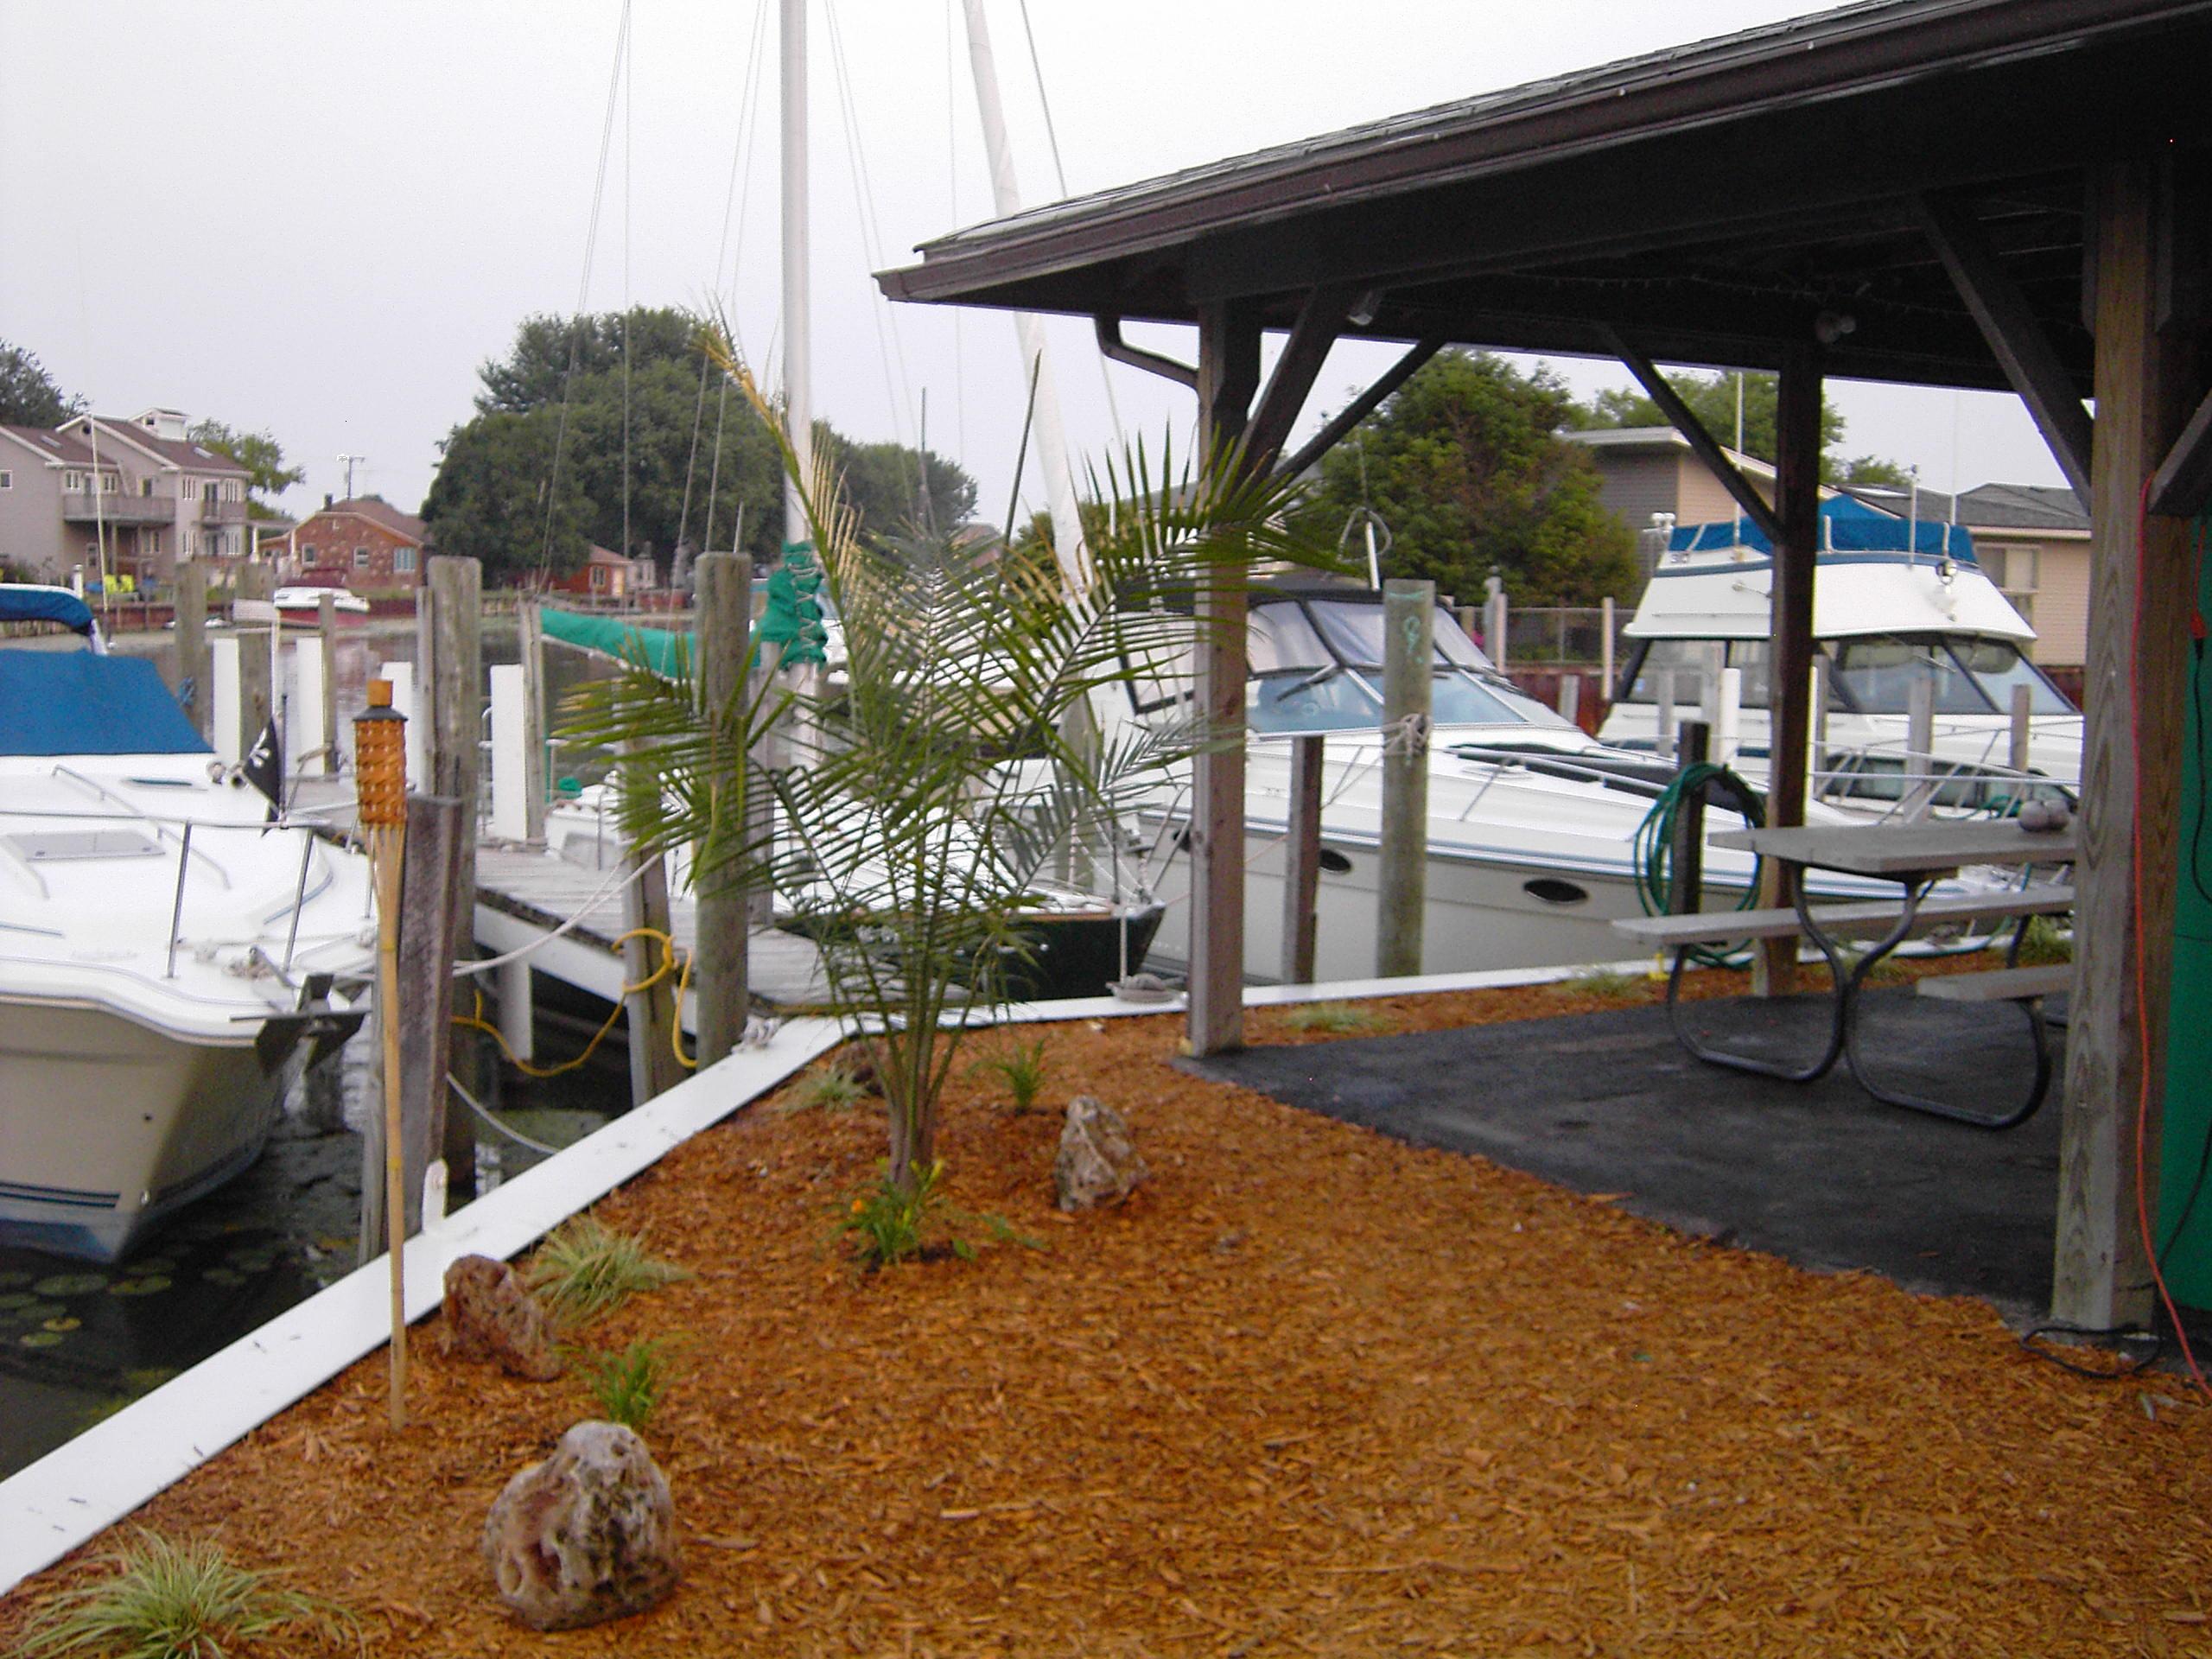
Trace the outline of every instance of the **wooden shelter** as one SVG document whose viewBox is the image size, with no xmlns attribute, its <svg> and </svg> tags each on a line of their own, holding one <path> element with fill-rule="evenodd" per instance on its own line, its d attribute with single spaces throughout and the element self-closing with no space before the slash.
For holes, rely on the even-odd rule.
<svg viewBox="0 0 2212 1659">
<path fill-rule="evenodd" d="M 919 264 L 879 276 L 892 298 L 1090 315 L 1107 354 L 1192 385 L 1211 444 L 1242 444 L 1246 464 L 1305 467 L 1446 343 L 1616 358 L 1625 363 L 1775 543 L 1773 821 L 1802 822 L 1807 769 L 1821 384 L 1826 376 L 2017 391 L 2095 520 L 2080 905 L 2058 1231 L 2056 1314 L 2094 1329 L 2143 1322 L 2152 1283 L 2137 1217 L 2135 1135 L 2139 1109 L 2155 1147 L 2162 1081 L 2190 583 L 2184 521 L 2211 493 L 2212 0 L 1878 0 L 1410 114 L 1024 213 L 925 244 Z M 1203 1054 L 1241 1041 L 1243 752 L 1205 757 L 1195 799 L 1191 1044 Z M 1661 361 L 1779 372 L 1777 488 L 1772 506 L 1738 475 L 1653 366 Z M 1287 461 L 1280 456 L 1329 347 L 1341 337 L 1408 341 L 1398 365 Z M 1217 719 L 1242 720 L 1242 630 L 1230 630 L 1201 664 L 1201 696 Z M 1198 363 L 1182 365 L 1122 341 L 1128 319 L 1198 325 Z M 1287 334 L 1262 387 L 1262 334 Z M 1786 950 L 1765 962 L 1767 989 L 1790 972 Z"/>
</svg>

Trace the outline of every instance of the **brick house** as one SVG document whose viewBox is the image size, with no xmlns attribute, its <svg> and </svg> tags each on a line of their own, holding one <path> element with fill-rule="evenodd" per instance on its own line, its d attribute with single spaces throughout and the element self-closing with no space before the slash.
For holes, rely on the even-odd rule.
<svg viewBox="0 0 2212 1659">
<path fill-rule="evenodd" d="M 429 550 L 429 534 L 424 522 L 372 495 L 339 501 L 326 494 L 323 506 L 294 526 L 285 538 L 283 556 L 288 580 L 304 585 L 339 587 L 359 592 L 385 591 L 420 587 Z"/>
</svg>

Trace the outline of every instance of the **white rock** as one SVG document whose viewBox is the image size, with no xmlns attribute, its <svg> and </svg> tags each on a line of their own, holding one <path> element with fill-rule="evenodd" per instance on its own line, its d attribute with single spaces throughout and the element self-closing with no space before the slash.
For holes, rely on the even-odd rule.
<svg viewBox="0 0 2212 1659">
<path fill-rule="evenodd" d="M 541 1630 L 574 1628 L 648 1610 L 671 1593 L 680 1572 L 669 1484 L 640 1438 L 627 1427 L 589 1421 L 568 1430 L 553 1457 L 517 1473 L 493 1503 L 486 1521 L 481 1545 L 504 1602 L 529 1624 Z"/>
</svg>

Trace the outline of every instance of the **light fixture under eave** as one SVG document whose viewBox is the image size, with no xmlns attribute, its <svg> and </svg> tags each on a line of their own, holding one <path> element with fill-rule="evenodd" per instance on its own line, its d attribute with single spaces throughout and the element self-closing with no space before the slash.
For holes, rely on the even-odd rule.
<svg viewBox="0 0 2212 1659">
<path fill-rule="evenodd" d="M 1378 315 L 1383 298 L 1383 289 L 1371 289 L 1363 293 L 1346 314 L 1347 321 L 1355 326 L 1363 327 L 1371 325 Z"/>
</svg>

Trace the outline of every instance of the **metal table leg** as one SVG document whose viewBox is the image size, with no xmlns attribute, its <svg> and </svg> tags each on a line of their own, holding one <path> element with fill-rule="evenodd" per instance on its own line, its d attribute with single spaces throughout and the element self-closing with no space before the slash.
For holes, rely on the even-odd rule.
<svg viewBox="0 0 2212 1659">
<path fill-rule="evenodd" d="M 1665 1006 L 1670 1027 L 1679 1044 L 1694 1058 L 1710 1064 L 1793 1083 L 1810 1083 L 1826 1076 L 1846 1050 L 1849 1007 L 1846 970 L 1834 942 L 1807 919 L 1801 880 L 1796 884 L 1801 920 L 1827 962 L 1833 986 L 1830 1030 L 1827 1045 L 1816 1061 L 1801 1068 L 1700 1044 L 1679 1014 L 1679 990 L 1691 947 L 1677 946 L 1669 979 Z"/>
</svg>

